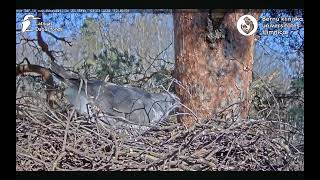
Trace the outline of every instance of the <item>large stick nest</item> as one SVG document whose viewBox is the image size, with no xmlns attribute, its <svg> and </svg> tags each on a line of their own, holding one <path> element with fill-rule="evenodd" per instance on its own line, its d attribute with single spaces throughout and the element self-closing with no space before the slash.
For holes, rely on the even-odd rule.
<svg viewBox="0 0 320 180">
<path fill-rule="evenodd" d="M 303 148 L 284 140 L 283 135 L 288 132 L 299 135 L 299 131 L 291 126 L 286 126 L 286 129 L 276 128 L 281 122 L 261 119 L 244 121 L 222 120 L 215 119 L 205 120 L 191 128 L 187 129 L 173 120 L 157 128 L 135 137 L 122 137 L 111 129 L 106 127 L 99 121 L 89 124 L 87 119 L 74 113 L 72 108 L 63 110 L 51 110 L 40 98 L 25 97 L 16 99 L 16 170 L 304 170 L 304 155 Z"/>
</svg>

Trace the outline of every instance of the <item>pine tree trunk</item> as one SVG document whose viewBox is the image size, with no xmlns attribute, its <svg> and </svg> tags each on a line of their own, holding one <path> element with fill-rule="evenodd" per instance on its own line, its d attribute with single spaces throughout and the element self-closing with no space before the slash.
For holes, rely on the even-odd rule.
<svg viewBox="0 0 320 180">
<path fill-rule="evenodd" d="M 210 16 L 208 12 L 193 12 L 183 11 L 174 13 L 175 52 L 176 60 L 175 78 L 180 81 L 181 85 L 176 85 L 176 91 L 183 104 L 192 110 L 200 119 L 205 118 L 211 118 L 218 113 L 224 110 L 224 118 L 236 118 L 246 118 L 248 114 L 250 100 L 248 92 L 250 83 L 252 79 L 253 55 L 254 45 L 254 35 L 248 36 L 244 36 L 238 32 L 236 24 L 238 19 L 245 13 L 241 10 L 233 12 L 220 11 L 212 16 L 212 22 L 216 21 L 220 21 L 219 29 L 224 33 L 224 37 L 218 37 L 212 41 L 207 39 L 208 32 L 215 32 L 215 30 L 208 28 L 208 17 Z M 192 125 L 195 121 L 194 117 L 190 115 L 179 116 L 179 120 L 188 127 Z M 250 14 L 258 20 L 259 12 L 246 12 L 246 14 Z M 185 108 L 181 108 L 182 112 L 191 113 Z"/>
</svg>

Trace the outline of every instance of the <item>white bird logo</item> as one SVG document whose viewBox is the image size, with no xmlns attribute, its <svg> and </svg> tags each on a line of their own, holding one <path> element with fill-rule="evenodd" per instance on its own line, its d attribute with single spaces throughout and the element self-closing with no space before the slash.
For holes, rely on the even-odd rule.
<svg viewBox="0 0 320 180">
<path fill-rule="evenodd" d="M 35 19 L 39 19 L 41 18 L 35 17 L 32 15 L 26 15 L 23 20 L 22 25 L 22 32 L 28 31 L 32 31 L 27 28 L 30 26 L 31 23 L 31 20 Z"/>
</svg>

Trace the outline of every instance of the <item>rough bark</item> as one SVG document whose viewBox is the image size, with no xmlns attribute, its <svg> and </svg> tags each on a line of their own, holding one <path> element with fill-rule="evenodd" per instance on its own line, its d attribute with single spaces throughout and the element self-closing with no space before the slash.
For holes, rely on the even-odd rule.
<svg viewBox="0 0 320 180">
<path fill-rule="evenodd" d="M 254 40 L 254 36 L 244 36 L 239 33 L 236 26 L 238 18 L 245 14 L 251 14 L 257 19 L 260 13 L 251 11 L 247 13 L 241 10 L 232 11 L 220 11 L 216 14 L 203 11 L 193 12 L 183 11 L 174 13 L 175 54 L 176 58 L 175 65 L 176 63 L 175 75 L 176 79 L 180 81 L 181 85 L 176 85 L 176 92 L 181 99 L 183 104 L 192 110 L 200 119 L 205 118 L 211 118 L 219 112 L 228 108 L 224 113 L 225 117 L 236 116 L 240 118 L 246 118 L 248 113 L 250 100 L 248 92 L 250 83 L 252 79 L 252 73 Z M 212 15 L 212 21 L 216 20 L 222 25 L 214 26 L 214 28 L 220 27 L 225 37 L 215 39 L 214 42 L 208 42 L 208 16 Z M 195 123 L 195 118 L 191 116 L 185 115 L 179 117 L 179 120 L 188 127 Z M 182 108 L 181 112 L 188 112 L 187 108 Z"/>
</svg>

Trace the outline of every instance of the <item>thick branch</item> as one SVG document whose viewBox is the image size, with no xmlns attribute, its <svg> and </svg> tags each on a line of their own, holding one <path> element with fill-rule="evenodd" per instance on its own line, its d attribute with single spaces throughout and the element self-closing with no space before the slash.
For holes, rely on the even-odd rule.
<svg viewBox="0 0 320 180">
<path fill-rule="evenodd" d="M 56 61 L 55 60 L 54 56 L 53 56 L 51 51 L 49 51 L 48 44 L 45 42 L 44 41 L 41 34 L 41 31 L 37 31 L 37 35 L 38 43 L 42 50 L 43 51 L 49 56 L 52 61 Z M 43 22 L 42 14 L 43 13 L 39 12 L 37 13 L 37 17 L 41 18 L 37 20 L 38 24 L 41 24 L 38 22 Z M 38 28 L 40 28 L 40 25 L 38 25 Z"/>
<path fill-rule="evenodd" d="M 28 64 L 21 64 L 23 65 L 18 65 L 16 68 L 16 76 L 29 72 L 37 73 L 38 74 L 42 75 L 43 78 L 48 85 L 53 87 L 54 85 L 52 76 L 49 69 L 42 67 L 38 65 Z"/>
<path fill-rule="evenodd" d="M 72 46 L 71 42 L 66 40 L 66 38 L 64 37 L 59 37 L 52 33 L 47 31 L 44 32 L 50 35 L 57 40 L 58 40 L 62 41 L 66 43 L 70 46 Z"/>
<path fill-rule="evenodd" d="M 42 67 L 38 65 L 34 65 L 29 63 L 27 64 L 20 64 L 16 66 L 16 76 L 18 76 L 25 73 L 31 72 L 36 73 L 42 75 L 43 79 L 44 79 L 47 86 L 47 99 L 49 103 L 50 107 L 53 107 L 54 99 L 54 95 L 53 97 L 54 91 L 54 83 L 53 78 L 49 69 Z"/>
</svg>

